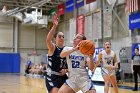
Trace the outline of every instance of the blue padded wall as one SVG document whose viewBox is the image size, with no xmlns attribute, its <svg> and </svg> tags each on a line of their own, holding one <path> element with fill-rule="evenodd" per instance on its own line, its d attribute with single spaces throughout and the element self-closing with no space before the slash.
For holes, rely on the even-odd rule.
<svg viewBox="0 0 140 93">
<path fill-rule="evenodd" d="M 20 54 L 18 53 L 0 53 L 0 73 L 20 73 Z"/>
</svg>

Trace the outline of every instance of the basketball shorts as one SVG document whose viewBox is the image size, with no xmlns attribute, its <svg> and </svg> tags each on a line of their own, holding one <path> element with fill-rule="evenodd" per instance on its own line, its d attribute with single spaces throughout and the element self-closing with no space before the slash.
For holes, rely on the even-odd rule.
<svg viewBox="0 0 140 93">
<path fill-rule="evenodd" d="M 91 79 L 88 78 L 90 77 L 83 76 L 81 77 L 76 77 L 70 78 L 66 80 L 66 84 L 72 88 L 76 93 L 78 89 L 79 90 L 80 90 L 84 93 L 88 91 L 89 90 L 95 89 L 95 88 Z"/>
<path fill-rule="evenodd" d="M 115 75 L 115 70 L 109 70 L 103 67 L 101 67 L 101 72 L 102 76 L 109 75 Z"/>
<path fill-rule="evenodd" d="M 50 75 L 46 75 L 46 76 L 45 80 L 47 89 L 49 93 L 51 92 L 54 87 L 59 88 L 66 82 L 66 79 L 68 79 L 67 75 L 62 76 L 54 75 L 48 76 Z"/>
</svg>

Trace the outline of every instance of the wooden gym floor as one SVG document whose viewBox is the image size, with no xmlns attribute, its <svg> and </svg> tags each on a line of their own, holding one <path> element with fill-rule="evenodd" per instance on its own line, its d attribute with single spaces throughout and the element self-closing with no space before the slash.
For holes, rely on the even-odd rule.
<svg viewBox="0 0 140 93">
<path fill-rule="evenodd" d="M 0 93 L 48 93 L 46 88 L 45 86 L 45 82 L 43 78 L 32 78 L 26 77 L 22 75 L 16 74 L 6 74 L 0 73 Z M 118 85 L 119 87 L 119 93 L 140 93 L 140 91 L 134 91 L 136 92 L 132 91 L 132 89 L 133 83 L 127 83 L 123 82 L 125 83 Z M 103 92 L 104 88 L 104 85 L 100 83 L 99 85 L 99 83 L 95 83 L 95 87 L 97 91 L 97 93 L 105 93 Z M 113 90 L 113 89 L 111 86 L 110 89 L 109 93 L 114 93 Z M 82 93 L 80 90 L 78 93 Z"/>
</svg>

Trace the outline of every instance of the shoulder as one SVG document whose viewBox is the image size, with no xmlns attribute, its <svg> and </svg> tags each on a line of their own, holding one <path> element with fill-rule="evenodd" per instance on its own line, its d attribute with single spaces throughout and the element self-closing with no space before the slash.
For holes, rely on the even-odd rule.
<svg viewBox="0 0 140 93">
<path fill-rule="evenodd" d="M 65 50 L 70 50 L 74 47 L 70 47 L 66 46 L 62 49 Z"/>
<path fill-rule="evenodd" d="M 114 55 L 116 55 L 116 52 L 112 50 L 111 49 L 111 54 Z"/>
<path fill-rule="evenodd" d="M 111 50 L 111 53 L 115 53 L 115 51 Z"/>
<path fill-rule="evenodd" d="M 105 50 L 103 50 L 98 54 L 100 55 L 104 55 L 105 54 Z"/>
</svg>

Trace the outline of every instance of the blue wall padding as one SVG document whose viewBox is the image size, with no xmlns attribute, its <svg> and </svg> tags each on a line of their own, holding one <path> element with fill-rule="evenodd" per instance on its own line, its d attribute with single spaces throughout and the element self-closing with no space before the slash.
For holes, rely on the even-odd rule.
<svg viewBox="0 0 140 93">
<path fill-rule="evenodd" d="M 18 53 L 0 53 L 0 73 L 20 73 L 20 54 Z"/>
</svg>

